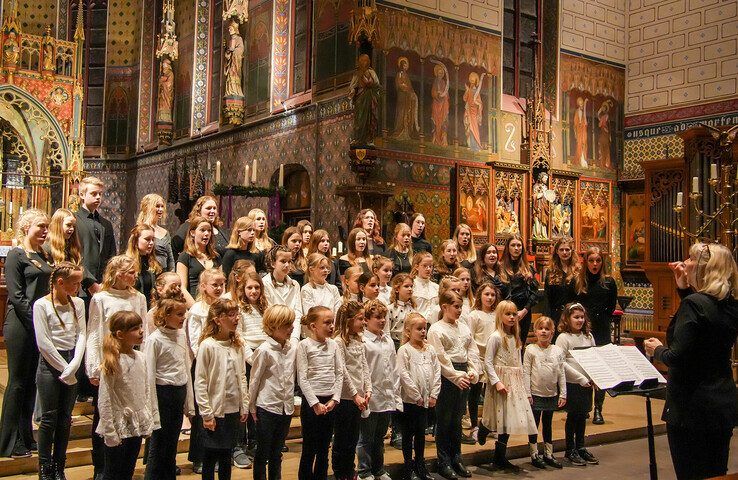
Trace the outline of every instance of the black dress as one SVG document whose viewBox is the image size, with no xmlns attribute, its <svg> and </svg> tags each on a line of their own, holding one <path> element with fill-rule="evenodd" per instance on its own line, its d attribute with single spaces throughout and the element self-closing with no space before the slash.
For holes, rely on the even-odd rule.
<svg viewBox="0 0 738 480">
<path fill-rule="evenodd" d="M 347 260 L 339 258 L 338 261 L 338 267 L 339 275 L 343 276 L 348 268 L 354 266 Z M 361 267 L 365 273 L 372 273 L 367 262 L 361 262 L 356 265 Z"/>
<path fill-rule="evenodd" d="M 178 263 L 185 265 L 188 269 L 188 282 L 187 289 L 191 296 L 196 299 L 198 294 L 199 280 L 200 275 L 205 269 L 202 263 L 196 258 L 186 252 L 182 252 L 178 258 Z M 213 260 L 213 268 L 219 267 L 221 263 L 221 259 L 219 255 L 217 255 Z"/>
<path fill-rule="evenodd" d="M 536 279 L 534 270 L 530 267 L 531 276 L 528 280 L 520 273 L 516 273 L 511 276 L 507 282 L 507 286 L 509 290 L 509 300 L 515 303 L 518 310 L 527 309 L 527 315 L 519 321 L 521 341 L 525 344 L 530 327 L 532 316 L 532 310 L 539 300 L 539 295 L 538 293 L 539 285 Z"/>
<path fill-rule="evenodd" d="M 475 294 L 479 287 L 484 283 L 491 283 L 500 290 L 500 298 L 497 300 L 505 300 L 509 299 L 509 288 L 507 284 L 503 284 L 499 276 L 494 276 L 485 271 L 482 272 L 481 276 L 477 276 L 475 268 L 470 268 L 470 273 L 472 288 Z"/>
<path fill-rule="evenodd" d="M 393 276 L 399 273 L 410 273 L 411 269 L 411 263 L 409 259 L 409 252 L 403 253 L 399 252 L 394 248 L 389 251 L 388 257 L 393 261 Z"/>
<path fill-rule="evenodd" d="M 149 270 L 149 262 L 148 257 L 140 257 L 140 271 L 135 284 L 135 289 L 143 294 L 146 299 L 147 309 L 150 308 L 151 298 L 151 292 L 156 280 L 156 275 L 153 271 Z"/>
<path fill-rule="evenodd" d="M 414 253 L 419 253 L 425 251 L 432 254 L 432 245 L 424 238 L 416 237 L 412 237 L 412 248 Z"/>
<path fill-rule="evenodd" d="M 257 272 L 265 272 L 264 259 L 264 252 L 258 252 L 255 253 L 241 249 L 227 248 L 222 258 L 222 268 L 227 279 L 235 263 L 239 260 L 249 260 L 253 262 Z"/>
<path fill-rule="evenodd" d="M 33 322 L 33 305 L 35 301 L 49 293 L 49 280 L 53 268 L 50 264 L 50 258 L 36 252 L 27 254 L 22 248 L 14 248 L 9 251 L 5 263 L 5 269 L 8 297 L 8 303 L 3 332 L 7 351 L 8 383 L 4 393 L 2 411 L 0 422 L 0 455 L 6 457 L 10 456 L 17 441 L 21 442 L 29 450 L 33 441 L 32 430 L 32 417 L 35 401 L 36 388 L 35 377 L 39 356 Z"/>
<path fill-rule="evenodd" d="M 544 290 L 547 301 L 548 308 L 547 315 L 554 321 L 555 327 L 559 324 L 565 305 L 575 301 L 577 296 L 575 289 L 576 278 L 573 278 L 568 282 L 562 277 L 562 283 L 551 283 L 550 272 L 548 272 L 544 284 Z"/>
<path fill-rule="evenodd" d="M 605 277 L 601 279 L 601 275 L 593 275 L 587 271 L 588 285 L 588 289 L 586 293 L 579 293 L 575 299 L 585 307 L 591 323 L 591 330 L 597 346 L 611 343 L 611 326 L 612 314 L 615 308 L 617 301 L 617 286 L 613 278 L 609 277 Z"/>
<path fill-rule="evenodd" d="M 184 250 L 185 240 L 189 227 L 189 222 L 185 221 L 177 230 L 171 239 L 171 246 L 174 258 L 179 258 L 179 256 Z M 222 257 L 225 253 L 227 245 L 230 243 L 230 233 L 228 229 L 222 228 L 218 228 L 218 233 L 214 235 L 216 252 Z"/>
</svg>

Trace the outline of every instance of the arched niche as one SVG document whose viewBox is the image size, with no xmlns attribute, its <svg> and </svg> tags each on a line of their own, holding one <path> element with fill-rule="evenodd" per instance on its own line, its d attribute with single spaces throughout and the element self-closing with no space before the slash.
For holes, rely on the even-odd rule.
<svg viewBox="0 0 738 480">
<path fill-rule="evenodd" d="M 301 164 L 284 164 L 284 187 L 286 191 L 285 195 L 281 199 L 280 205 L 282 216 L 282 222 L 287 225 L 294 225 L 299 221 L 303 219 L 310 220 L 312 203 L 311 179 L 308 171 Z M 278 184 L 279 169 L 276 169 L 271 178 L 270 185 L 274 187 Z"/>
</svg>

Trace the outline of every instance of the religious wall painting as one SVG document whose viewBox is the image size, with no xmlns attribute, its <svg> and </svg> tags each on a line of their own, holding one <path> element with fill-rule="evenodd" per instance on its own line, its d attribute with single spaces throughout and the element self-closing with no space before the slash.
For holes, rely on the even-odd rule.
<svg viewBox="0 0 738 480">
<path fill-rule="evenodd" d="M 568 55 L 562 55 L 561 86 L 562 158 L 563 165 L 577 171 L 613 175 L 622 156 L 623 106 L 624 72 L 619 68 Z"/>
<path fill-rule="evenodd" d="M 247 115 L 265 111 L 269 105 L 271 83 L 272 27 L 273 6 L 271 0 L 259 2 L 251 2 L 249 12 L 249 20 L 246 24 L 248 31 L 246 35 L 246 52 L 243 58 L 244 79 Z"/>
<path fill-rule="evenodd" d="M 645 219 L 645 195 L 642 193 L 625 193 L 625 216 L 624 220 L 625 234 L 625 249 L 624 256 L 626 265 L 633 265 L 643 261 L 645 257 L 645 242 L 646 238 Z"/>
<path fill-rule="evenodd" d="M 361 148 L 374 146 L 374 140 L 379 132 L 380 101 L 382 89 L 376 72 L 372 66 L 370 57 L 366 54 L 360 54 L 358 61 L 358 65 L 349 85 L 349 91 L 348 95 L 354 108 L 353 121 L 353 130 L 351 146 Z"/>
<path fill-rule="evenodd" d="M 557 239 L 563 237 L 574 237 L 574 207 L 576 204 L 576 182 L 575 178 L 557 177 L 555 174 L 550 185 L 555 195 L 553 202 L 551 202 L 551 239 Z"/>
<path fill-rule="evenodd" d="M 494 220 L 495 221 L 494 232 L 497 244 L 499 240 L 504 239 L 513 234 L 519 234 L 524 231 L 525 226 L 523 220 L 525 215 L 523 194 L 527 173 L 522 171 L 496 170 L 494 176 L 494 207 L 495 211 Z"/>
<path fill-rule="evenodd" d="M 486 168 L 482 168 L 460 165 L 457 169 L 457 188 L 458 192 L 457 203 L 457 213 L 458 223 L 464 223 L 470 226 L 473 238 L 479 238 L 486 242 L 489 236 L 490 170 Z"/>
<path fill-rule="evenodd" d="M 591 246 L 599 246 L 604 252 L 609 252 L 611 189 L 609 181 L 587 180 L 579 181 L 579 204 L 578 219 L 579 241 L 581 250 L 585 250 Z"/>
</svg>

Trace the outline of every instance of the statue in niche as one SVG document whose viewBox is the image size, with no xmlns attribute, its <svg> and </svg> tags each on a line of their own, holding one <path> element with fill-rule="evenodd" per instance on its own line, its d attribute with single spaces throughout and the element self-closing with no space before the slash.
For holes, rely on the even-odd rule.
<svg viewBox="0 0 738 480">
<path fill-rule="evenodd" d="M 239 32 L 239 24 L 234 20 L 229 21 L 228 31 L 230 36 L 225 55 L 225 97 L 244 97 L 242 86 L 242 70 L 244 51 L 244 44 Z"/>
<path fill-rule="evenodd" d="M 157 121 L 162 122 L 172 122 L 172 114 L 174 87 L 174 75 L 171 61 L 168 56 L 164 56 L 161 61 L 158 88 L 157 111 Z"/>
<path fill-rule="evenodd" d="M 480 129 L 482 122 L 483 105 L 481 98 L 481 91 L 485 72 L 481 77 L 475 72 L 469 73 L 469 80 L 465 87 L 465 92 L 463 98 L 465 105 L 464 117 L 463 118 L 467 141 L 467 146 L 475 152 L 482 150 L 482 146 L 480 136 Z"/>
<path fill-rule="evenodd" d="M 245 23 L 248 19 L 248 0 L 227 0 L 224 2 L 223 15 L 223 19 L 226 20 L 232 17 L 240 24 Z"/>
<path fill-rule="evenodd" d="M 13 65 L 13 66 L 17 65 L 19 57 L 20 47 L 19 49 L 16 33 L 17 32 L 11 31 L 8 35 L 3 45 L 4 66 Z"/>
<path fill-rule="evenodd" d="M 43 64 L 42 68 L 47 71 L 51 71 L 55 70 L 55 66 L 53 50 L 53 44 L 50 42 L 46 42 L 44 45 L 44 53 Z"/>
<path fill-rule="evenodd" d="M 575 161 L 579 163 L 582 167 L 588 167 L 587 159 L 588 145 L 588 122 L 586 114 L 586 107 L 589 100 L 578 96 L 577 101 L 577 107 L 574 113 L 574 134 L 576 143 L 575 156 Z"/>
<path fill-rule="evenodd" d="M 358 67 L 350 83 L 348 96 L 354 107 L 354 118 L 352 146 L 374 146 L 374 139 L 378 135 L 379 116 L 379 99 L 381 91 L 377 74 L 370 66 L 370 57 L 366 54 L 361 54 L 358 59 Z"/>
<path fill-rule="evenodd" d="M 545 172 L 540 172 L 537 179 L 532 188 L 533 204 L 533 217 L 532 238 L 538 240 L 546 240 L 549 238 L 548 233 L 548 227 L 550 211 L 548 199 L 546 197 L 546 193 L 548 189 L 548 174 Z"/>
<path fill-rule="evenodd" d="M 610 147 L 611 141 L 609 121 L 609 111 L 612 104 L 611 100 L 607 99 L 602 104 L 598 110 L 597 114 L 598 118 L 598 125 L 600 130 L 598 140 L 598 156 L 601 166 L 607 168 L 611 168 L 611 164 Z"/>
<path fill-rule="evenodd" d="M 405 56 L 398 58 L 398 71 L 395 78 L 396 94 L 397 94 L 394 137 L 405 140 L 418 138 L 419 129 L 418 118 L 418 98 L 414 90 L 409 74 L 409 61 Z"/>
<path fill-rule="evenodd" d="M 431 119 L 433 124 L 433 136 L 432 141 L 434 145 L 444 146 L 448 145 L 447 133 L 449 109 L 449 76 L 447 68 L 442 62 L 431 59 L 430 61 L 435 63 L 434 70 L 434 78 L 431 91 L 432 101 Z"/>
</svg>

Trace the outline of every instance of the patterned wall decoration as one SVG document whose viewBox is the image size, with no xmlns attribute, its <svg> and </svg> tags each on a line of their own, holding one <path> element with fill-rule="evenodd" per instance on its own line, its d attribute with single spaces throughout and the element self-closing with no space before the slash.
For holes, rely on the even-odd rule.
<svg viewBox="0 0 738 480">
<path fill-rule="evenodd" d="M 13 84 L 29 93 L 49 110 L 59 122 L 61 128 L 63 132 L 69 132 L 72 118 L 73 97 L 72 93 L 73 89 L 71 83 L 67 86 L 62 84 L 56 85 L 35 78 L 27 77 L 15 76 L 13 80 Z M 6 83 L 6 79 L 0 76 L 0 84 Z"/>
<path fill-rule="evenodd" d="M 562 49 L 609 61 L 623 66 L 626 60 L 626 2 L 610 0 L 562 0 L 561 45 Z"/>
<path fill-rule="evenodd" d="M 317 175 L 317 188 L 313 189 L 315 196 L 313 211 L 315 225 L 319 225 L 328 230 L 334 240 L 338 241 L 338 227 L 346 222 L 346 209 L 344 200 L 335 194 L 336 186 L 354 181 L 354 176 L 349 169 L 347 153 L 349 149 L 350 137 L 352 130 L 352 115 L 343 113 L 322 120 L 319 125 L 317 146 L 318 152 Z M 321 117 L 329 112 L 324 111 Z"/>
<path fill-rule="evenodd" d="M 579 208 L 577 218 L 580 250 L 584 251 L 591 246 L 596 246 L 605 252 L 611 252 L 611 216 L 611 187 L 610 182 L 587 179 L 579 181 Z"/>
<path fill-rule="evenodd" d="M 107 50 L 106 59 L 108 66 L 131 66 L 139 63 L 141 22 L 139 3 L 134 0 L 119 0 L 108 3 Z"/>
<path fill-rule="evenodd" d="M 158 2 L 143 2 L 142 25 L 140 37 L 141 47 L 140 73 L 138 90 L 139 94 L 138 111 L 138 120 L 136 145 L 148 145 L 152 140 L 151 122 L 153 117 L 152 113 L 152 97 L 154 89 L 154 63 L 156 28 L 156 6 Z"/>
<path fill-rule="evenodd" d="M 676 135 L 663 135 L 654 137 L 629 140 L 624 141 L 624 161 L 623 168 L 620 173 L 620 180 L 635 180 L 644 178 L 644 173 L 640 163 L 646 161 L 664 159 L 668 157 L 682 157 L 684 153 L 684 145 L 682 140 Z"/>
<path fill-rule="evenodd" d="M 628 72 L 626 113 L 630 114 L 688 105 L 696 105 L 728 98 L 734 98 L 738 92 L 738 5 L 735 1 L 715 0 L 659 2 L 644 0 L 629 0 L 628 48 Z"/>
<path fill-rule="evenodd" d="M 191 131 L 195 131 L 192 120 L 192 101 L 194 97 L 193 80 L 195 69 L 201 67 L 205 69 L 206 60 L 196 63 L 197 58 L 206 56 L 197 54 L 195 39 L 198 17 L 196 17 L 196 0 L 181 0 L 176 3 L 175 14 L 176 29 L 179 42 L 179 60 L 174 63 L 175 71 L 175 138 L 189 137 Z M 205 97 L 202 89 L 198 90 L 202 95 L 202 105 L 204 105 Z M 200 80 L 204 75 L 200 75 Z"/>
<path fill-rule="evenodd" d="M 384 3 L 391 4 L 404 9 L 420 11 L 429 14 L 435 18 L 447 18 L 451 20 L 480 27 L 484 30 L 502 32 L 502 4 L 501 0 L 472 1 L 458 0 L 450 2 L 443 0 L 381 0 L 376 3 Z"/>
<path fill-rule="evenodd" d="M 210 0 L 196 0 L 196 7 L 195 14 L 196 22 L 194 39 L 195 43 L 194 48 L 195 55 L 191 103 L 192 107 L 191 134 L 205 127 L 207 104 L 207 83 L 210 75 L 209 68 L 210 35 L 209 32 L 210 25 L 209 20 L 210 4 Z"/>
<path fill-rule="evenodd" d="M 398 185 L 395 190 L 395 194 L 390 201 L 390 205 L 402 202 L 404 196 L 408 197 L 409 201 L 413 206 L 415 212 L 422 212 L 426 219 L 426 239 L 433 245 L 434 251 L 438 251 L 441 242 L 451 236 L 449 220 L 451 213 L 450 191 L 448 187 L 403 186 Z"/>
<path fill-rule="evenodd" d="M 55 26 L 57 21 L 57 0 L 36 0 L 32 1 L 28 0 L 21 0 L 17 2 L 18 4 L 18 18 L 20 22 L 20 26 L 23 33 L 37 35 L 43 35 L 47 25 Z"/>
<path fill-rule="evenodd" d="M 68 25 L 69 5 L 68 0 L 62 0 L 58 2 L 59 12 L 57 16 L 56 31 L 57 38 L 68 40 L 70 35 L 67 33 Z M 76 17 L 73 21 L 73 24 L 76 20 Z"/>
<path fill-rule="evenodd" d="M 125 169 L 125 163 L 106 160 L 85 160 L 85 171 L 101 179 L 106 185 L 105 195 L 100 208 L 101 214 L 111 221 L 119 251 L 123 251 L 127 238 L 127 234 L 134 221 L 137 208 L 130 209 L 128 188 L 134 183 L 129 181 L 129 174 Z"/>
<path fill-rule="evenodd" d="M 288 98 L 288 60 L 290 40 L 289 26 L 290 26 L 290 0 L 274 0 L 274 26 L 272 50 L 272 73 L 271 104 L 270 111 L 275 112 L 283 110 L 282 102 Z"/>
</svg>

